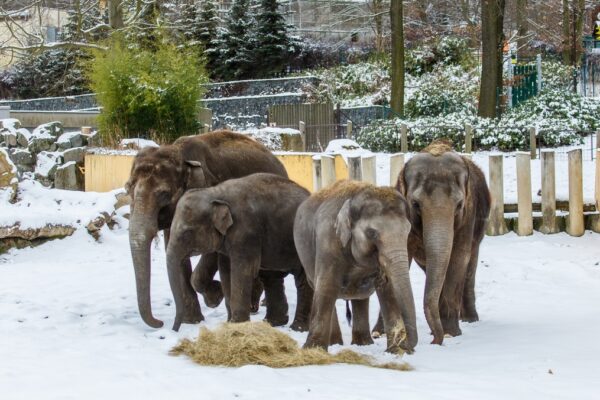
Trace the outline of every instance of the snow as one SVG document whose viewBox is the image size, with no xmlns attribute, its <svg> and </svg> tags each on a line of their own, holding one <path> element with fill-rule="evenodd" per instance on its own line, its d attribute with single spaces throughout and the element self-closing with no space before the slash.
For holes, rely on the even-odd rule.
<svg viewBox="0 0 600 400">
<path fill-rule="evenodd" d="M 0 226 L 11 226 L 18 223 L 22 229 L 43 227 L 49 224 L 62 224 L 77 227 L 83 227 L 103 212 L 113 212 L 116 201 L 115 195 L 124 189 L 103 193 L 70 191 L 66 190 L 50 189 L 43 186 L 38 182 L 31 180 L 25 180 L 19 183 L 18 203 L 12 204 L 5 202 L 0 203 Z"/>
<path fill-rule="evenodd" d="M 159 145 L 155 142 L 151 140 L 139 138 L 130 138 L 128 139 L 123 139 L 120 143 L 121 147 L 126 148 L 130 146 L 134 146 L 135 148 L 140 149 L 147 147 L 159 147 Z"/>
<path fill-rule="evenodd" d="M 40 175 L 47 178 L 54 167 L 60 164 L 60 158 L 63 154 L 59 152 L 51 152 L 43 151 L 38 154 L 36 162 L 35 172 Z"/>
<path fill-rule="evenodd" d="M 73 131 L 71 132 L 67 132 L 60 135 L 56 142 L 56 143 L 60 144 L 61 143 L 70 143 L 70 140 L 78 135 L 82 134 L 81 133 L 81 131 Z"/>
<path fill-rule="evenodd" d="M 463 336 L 446 339 L 443 346 L 430 345 L 427 325 L 421 308 L 425 274 L 416 266 L 410 270 L 417 307 L 419 342 L 415 354 L 403 357 L 415 368 L 410 373 L 343 365 L 306 367 L 276 370 L 259 366 L 236 368 L 199 367 L 186 358 L 169 356 L 168 351 L 180 338 L 196 336 L 199 326 L 184 324 L 179 334 L 170 330 L 174 309 L 167 278 L 162 240 L 157 240 L 153 246 L 152 295 L 155 316 L 165 321 L 165 327 L 157 330 L 145 326 L 138 316 L 126 226 L 110 232 L 105 226 L 99 243 L 81 229 L 71 237 L 47 243 L 37 248 L 10 251 L 0 257 L 0 389 L 5 400 L 40 398 L 49 399 L 82 398 L 154 399 L 175 398 L 196 393 L 202 398 L 239 398 L 269 400 L 283 396 L 296 399 L 322 398 L 335 399 L 508 399 L 594 399 L 600 389 L 596 366 L 600 350 L 597 332 L 600 328 L 597 306 L 600 302 L 600 258 L 597 233 L 575 238 L 562 234 L 546 236 L 517 237 L 513 234 L 485 239 L 482 245 L 476 292 L 481 322 L 462 325 Z M 214 327 L 226 318 L 224 305 L 212 310 L 203 305 L 204 326 Z M 386 342 L 384 338 L 367 347 L 345 346 L 390 361 L 394 356 L 383 355 Z M 286 284 L 291 316 L 295 307 L 294 282 L 288 278 Z M 307 335 L 283 329 L 302 344 Z M 342 323 L 345 344 L 350 342 L 350 327 Z M 374 324 L 378 305 L 371 301 L 371 319 Z M 253 320 L 262 320 L 265 311 L 262 307 Z M 338 313 L 344 313 L 344 302 L 337 301 Z"/>
</svg>

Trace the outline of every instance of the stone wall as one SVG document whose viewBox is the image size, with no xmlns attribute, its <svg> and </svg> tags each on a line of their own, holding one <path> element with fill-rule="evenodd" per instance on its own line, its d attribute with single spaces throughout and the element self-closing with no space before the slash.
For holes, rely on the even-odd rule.
<svg viewBox="0 0 600 400">
<path fill-rule="evenodd" d="M 86 94 L 82 95 L 61 97 L 55 97 L 21 100 L 0 100 L 0 106 L 10 106 L 12 110 L 32 110 L 55 111 L 64 111 L 97 109 L 96 94 Z"/>
<path fill-rule="evenodd" d="M 319 79 L 313 76 L 306 76 L 302 77 L 282 78 L 273 79 L 251 80 L 236 81 L 213 83 L 203 85 L 207 90 L 205 98 L 219 98 L 237 96 L 255 96 L 281 94 L 286 93 L 290 94 L 295 93 L 303 93 L 306 86 L 314 86 L 318 84 Z"/>
</svg>

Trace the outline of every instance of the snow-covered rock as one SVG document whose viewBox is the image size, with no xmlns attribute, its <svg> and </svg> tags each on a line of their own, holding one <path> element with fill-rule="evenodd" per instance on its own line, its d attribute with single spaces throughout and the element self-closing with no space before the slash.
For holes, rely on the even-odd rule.
<svg viewBox="0 0 600 400">
<path fill-rule="evenodd" d="M 57 146 L 59 150 L 63 150 L 75 147 L 80 147 L 85 145 L 86 141 L 84 137 L 81 132 L 75 131 L 77 132 L 67 132 L 62 134 L 56 141 Z"/>
<path fill-rule="evenodd" d="M 299 130 L 289 128 L 271 127 L 265 127 L 261 128 L 255 128 L 247 129 L 241 132 L 242 133 L 250 136 L 270 150 L 295 151 L 303 151 L 303 145 L 301 133 Z"/>
<path fill-rule="evenodd" d="M 40 181 L 44 186 L 50 187 L 54 179 L 56 171 L 59 165 L 62 164 L 62 160 L 61 153 L 55 152 L 51 152 L 43 151 L 37 155 L 37 158 L 35 170 L 35 176 L 36 180 Z"/>
<path fill-rule="evenodd" d="M 78 168 L 75 161 L 69 161 L 62 165 L 57 167 L 55 172 L 54 185 L 56 189 L 71 190 L 83 190 L 83 175 Z"/>
<path fill-rule="evenodd" d="M 18 181 L 17 176 L 17 169 L 15 165 L 12 161 L 8 153 L 4 148 L 0 148 L 0 191 L 2 192 L 0 195 L 0 201 L 7 200 L 13 201 L 16 195 Z"/>
<path fill-rule="evenodd" d="M 83 164 L 84 162 L 85 155 L 86 149 L 85 147 L 76 147 L 64 151 L 63 154 L 64 163 L 70 162 L 73 161 L 79 164 Z"/>
<path fill-rule="evenodd" d="M 157 143 L 151 140 L 139 138 L 129 138 L 121 140 L 120 144 L 122 148 L 127 149 L 131 149 L 140 150 L 146 147 L 160 147 Z"/>
</svg>

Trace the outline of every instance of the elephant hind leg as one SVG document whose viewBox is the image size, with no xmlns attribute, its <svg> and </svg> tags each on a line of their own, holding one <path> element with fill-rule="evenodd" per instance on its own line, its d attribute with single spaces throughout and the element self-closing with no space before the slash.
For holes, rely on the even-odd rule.
<svg viewBox="0 0 600 400">
<path fill-rule="evenodd" d="M 307 331 L 309 327 L 309 320 L 314 292 L 309 284 L 303 268 L 300 268 L 298 272 L 294 275 L 297 292 L 297 301 L 296 310 L 293 323 L 289 326 L 292 330 L 302 332 Z"/>
<path fill-rule="evenodd" d="M 336 308 L 334 303 L 333 311 L 331 317 L 331 324 L 329 340 L 329 345 L 334 345 L 336 344 L 343 345 L 343 341 L 340 327 Z"/>
<path fill-rule="evenodd" d="M 288 306 L 287 299 L 285 295 L 284 280 L 286 273 L 278 271 L 272 271 L 260 270 L 259 275 L 260 279 L 264 288 L 267 311 L 265 319 L 267 322 L 273 326 L 282 326 L 287 324 L 289 319 L 288 312 Z"/>
<path fill-rule="evenodd" d="M 479 317 L 476 309 L 475 298 L 475 279 L 478 262 L 478 256 L 479 248 L 478 244 L 474 250 L 473 250 L 467 269 L 462 299 L 461 320 L 465 322 L 475 322 L 479 320 Z"/>
<path fill-rule="evenodd" d="M 369 345 L 374 343 L 369 331 L 369 299 L 353 300 L 351 301 L 352 305 L 353 322 L 352 327 L 352 344 L 361 345 Z"/>
<path fill-rule="evenodd" d="M 381 313 L 381 309 L 379 312 L 377 321 L 372 331 L 372 337 L 374 338 L 378 338 L 385 334 L 385 330 L 382 312 Z"/>
</svg>

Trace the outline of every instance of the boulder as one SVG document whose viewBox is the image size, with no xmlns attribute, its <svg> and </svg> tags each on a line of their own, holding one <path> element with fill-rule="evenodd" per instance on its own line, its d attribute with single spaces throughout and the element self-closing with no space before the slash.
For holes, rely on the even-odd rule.
<svg viewBox="0 0 600 400">
<path fill-rule="evenodd" d="M 64 165 L 57 167 L 54 179 L 54 184 L 56 189 L 71 190 L 83 190 L 83 174 L 82 174 L 74 161 L 72 161 L 64 164 Z"/>
<path fill-rule="evenodd" d="M 37 154 L 42 152 L 46 152 L 51 150 L 53 145 L 55 142 L 55 137 L 32 137 L 29 142 L 28 148 L 32 153 Z"/>
<path fill-rule="evenodd" d="M 62 123 L 58 121 L 54 121 L 49 123 L 43 124 L 34 129 L 32 133 L 32 137 L 46 137 L 50 136 L 56 139 L 63 134 L 63 128 Z"/>
<path fill-rule="evenodd" d="M 72 148 L 65 151 L 64 151 L 63 155 L 64 163 L 67 163 L 73 161 L 77 163 L 78 164 L 83 164 L 84 162 L 86 148 L 84 147 L 79 147 L 75 148 Z"/>
<path fill-rule="evenodd" d="M 62 162 L 62 158 L 59 153 L 49 152 L 44 151 L 39 153 L 37 157 L 35 171 L 35 179 L 42 183 L 43 185 L 48 187 L 52 186 L 55 176 L 56 171 L 58 167 Z"/>
<path fill-rule="evenodd" d="M 26 172 L 33 172 L 35 167 L 36 162 L 36 158 L 32 153 L 27 150 L 23 149 L 14 148 L 9 150 L 9 154 L 11 159 L 17 167 L 19 173 Z"/>
<path fill-rule="evenodd" d="M 16 197 L 18 181 L 17 176 L 17 169 L 6 150 L 0 147 L 0 188 L 4 193 L 0 198 L 4 198 L 10 201 L 14 201 Z"/>
<path fill-rule="evenodd" d="M 3 134 L 4 138 L 5 146 L 10 148 L 13 147 L 17 147 L 17 137 L 16 133 L 12 132 L 7 132 Z"/>
<path fill-rule="evenodd" d="M 29 144 L 29 141 L 31 137 L 31 133 L 26 129 L 25 128 L 21 128 L 16 131 L 17 133 L 17 144 L 21 147 L 27 148 Z"/>
<path fill-rule="evenodd" d="M 56 142 L 56 144 L 59 150 L 63 150 L 75 147 L 79 147 L 84 146 L 87 142 L 81 132 L 68 132 L 61 135 Z"/>
<path fill-rule="evenodd" d="M 97 131 L 90 131 L 90 133 L 81 132 L 83 133 L 81 135 L 87 146 L 93 147 L 96 146 L 100 146 L 101 142 L 101 138 Z"/>
</svg>

